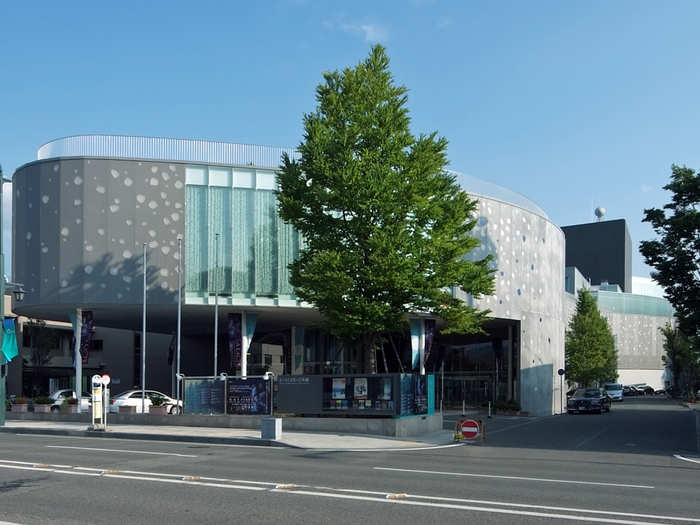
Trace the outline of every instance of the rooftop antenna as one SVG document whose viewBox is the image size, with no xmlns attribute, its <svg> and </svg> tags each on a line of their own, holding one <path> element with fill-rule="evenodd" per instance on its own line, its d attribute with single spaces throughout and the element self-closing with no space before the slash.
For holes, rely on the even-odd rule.
<svg viewBox="0 0 700 525">
<path fill-rule="evenodd" d="M 600 207 L 595 208 L 594 213 L 597 218 L 598 223 L 602 220 L 606 213 L 606 209 L 604 207 L 598 206 Z"/>
</svg>

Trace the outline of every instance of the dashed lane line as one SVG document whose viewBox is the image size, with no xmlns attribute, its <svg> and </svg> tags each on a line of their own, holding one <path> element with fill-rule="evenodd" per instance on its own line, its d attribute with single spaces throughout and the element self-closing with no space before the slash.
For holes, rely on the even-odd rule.
<svg viewBox="0 0 700 525">
<path fill-rule="evenodd" d="M 374 470 L 401 472 L 435 475 L 499 479 L 553 483 L 590 485 L 616 487 L 646 489 L 654 489 L 654 486 L 619 483 L 588 481 L 555 479 L 500 475 L 457 472 L 448 472 L 408 469 L 385 467 L 373 467 Z"/>
</svg>

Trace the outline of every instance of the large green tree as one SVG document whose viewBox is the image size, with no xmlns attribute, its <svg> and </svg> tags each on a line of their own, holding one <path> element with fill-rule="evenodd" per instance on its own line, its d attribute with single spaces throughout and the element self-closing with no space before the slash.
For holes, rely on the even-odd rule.
<svg viewBox="0 0 700 525">
<path fill-rule="evenodd" d="M 566 335 L 565 354 L 567 379 L 588 386 L 595 381 L 601 382 L 615 380 L 617 376 L 617 355 L 615 349 L 614 339 L 606 319 L 600 314 L 595 301 L 590 292 L 582 289 L 578 295 L 576 312 L 570 321 Z"/>
<path fill-rule="evenodd" d="M 671 182 L 663 188 L 672 193 L 671 201 L 661 209 L 655 208 L 645 209 L 643 222 L 651 223 L 658 239 L 640 242 L 640 250 L 647 264 L 653 267 L 652 278 L 662 286 L 669 301 L 674 307 L 681 331 L 692 337 L 700 337 L 700 174 L 689 168 L 672 165 Z"/>
<path fill-rule="evenodd" d="M 645 209 L 643 222 L 651 223 L 658 239 L 640 242 L 640 251 L 649 265 L 653 267 L 652 278 L 663 287 L 667 298 L 674 307 L 680 333 L 685 334 L 688 344 L 687 355 L 674 363 L 678 367 L 674 372 L 674 376 L 682 377 L 688 392 L 694 395 L 700 360 L 700 173 L 689 168 L 673 165 L 670 183 L 663 188 L 672 193 L 671 202 L 665 205 L 663 209 L 655 208 Z"/>
<path fill-rule="evenodd" d="M 468 261 L 466 257 L 480 242 L 469 234 L 475 225 L 476 201 L 469 198 L 446 168 L 447 140 L 433 133 L 416 137 L 410 132 L 406 88 L 394 83 L 384 48 L 376 45 L 365 60 L 353 68 L 326 73 L 316 90 L 317 106 L 314 112 L 304 115 L 304 140 L 299 146 L 299 161 L 284 155 L 278 178 L 278 210 L 281 217 L 303 234 L 304 245 L 299 258 L 291 266 L 291 281 L 299 298 L 315 305 L 324 316 L 332 333 L 344 339 L 358 341 L 364 349 L 366 367 L 371 373 L 377 369 L 373 350 L 382 333 L 404 329 L 408 312 L 425 312 L 446 320 L 445 332 L 479 333 L 488 311 L 479 311 L 454 298 L 450 288 L 461 288 L 475 297 L 494 292 L 490 257 Z"/>
</svg>

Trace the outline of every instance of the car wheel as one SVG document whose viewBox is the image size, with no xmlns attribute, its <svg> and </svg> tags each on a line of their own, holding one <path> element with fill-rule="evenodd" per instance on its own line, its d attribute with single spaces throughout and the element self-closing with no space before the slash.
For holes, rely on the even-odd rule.
<svg viewBox="0 0 700 525">
<path fill-rule="evenodd" d="M 177 406 L 172 406 L 169 412 L 172 415 L 177 415 L 182 413 L 182 408 Z"/>
</svg>

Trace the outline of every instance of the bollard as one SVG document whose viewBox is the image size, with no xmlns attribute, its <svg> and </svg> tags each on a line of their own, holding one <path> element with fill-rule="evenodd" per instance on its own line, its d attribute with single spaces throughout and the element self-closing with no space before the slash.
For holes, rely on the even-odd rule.
<svg viewBox="0 0 700 525">
<path fill-rule="evenodd" d="M 463 417 L 465 414 L 465 400 L 463 399 L 462 412 Z"/>
<path fill-rule="evenodd" d="M 489 400 L 488 405 L 488 418 L 490 419 L 492 416 L 492 410 L 491 403 Z"/>
</svg>

